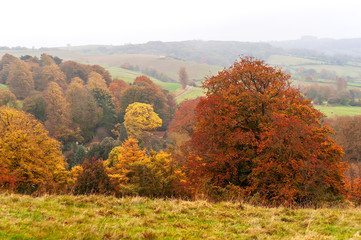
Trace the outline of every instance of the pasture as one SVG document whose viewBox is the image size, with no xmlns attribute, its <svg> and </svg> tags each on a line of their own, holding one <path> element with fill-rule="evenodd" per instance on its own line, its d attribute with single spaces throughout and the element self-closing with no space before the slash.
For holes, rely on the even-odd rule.
<svg viewBox="0 0 361 240">
<path fill-rule="evenodd" d="M 7 239 L 361 239 L 361 209 L 353 207 L 309 209 L 270 208 L 255 206 L 238 202 L 227 202 L 213 203 L 201 200 L 195 201 L 188 201 L 176 199 L 161 200 L 138 197 L 132 197 L 120 198 L 100 196 L 50 196 L 34 197 L 11 194 L 0 194 L 0 239 Z"/>
</svg>

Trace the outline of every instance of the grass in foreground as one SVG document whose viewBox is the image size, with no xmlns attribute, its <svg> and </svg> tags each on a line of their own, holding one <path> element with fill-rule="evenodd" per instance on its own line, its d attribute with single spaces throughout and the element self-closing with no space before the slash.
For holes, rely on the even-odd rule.
<svg viewBox="0 0 361 240">
<path fill-rule="evenodd" d="M 211 203 L 203 201 L 163 200 L 153 200 L 138 197 L 128 198 L 121 198 L 98 196 L 46 196 L 35 198 L 28 196 L 0 194 L 0 239 L 279 239 L 284 238 L 291 239 L 361 239 L 361 208 L 333 209 L 303 209 L 293 210 L 286 208 L 265 208 L 228 202 L 216 203 Z"/>
</svg>

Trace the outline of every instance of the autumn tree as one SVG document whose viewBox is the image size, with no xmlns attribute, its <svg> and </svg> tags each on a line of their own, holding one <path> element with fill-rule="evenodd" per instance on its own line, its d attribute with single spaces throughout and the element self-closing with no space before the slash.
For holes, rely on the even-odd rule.
<svg viewBox="0 0 361 240">
<path fill-rule="evenodd" d="M 24 111 L 31 114 L 36 118 L 42 122 L 44 123 L 46 120 L 46 102 L 42 94 L 36 94 L 28 97 L 23 101 L 23 111 Z"/>
<path fill-rule="evenodd" d="M 140 138 L 142 132 L 147 131 L 153 130 L 162 125 L 162 121 L 159 117 L 154 111 L 152 106 L 148 104 L 136 102 L 130 105 L 129 105 L 126 111 L 125 120 L 124 124 L 127 130 L 128 135 L 134 138 Z"/>
<path fill-rule="evenodd" d="M 145 153 L 145 150 L 141 150 L 138 145 L 138 141 L 132 138 L 130 138 L 123 143 L 120 147 L 117 147 L 117 154 L 103 163 L 107 167 L 107 171 L 113 185 L 118 193 L 122 192 L 123 188 L 128 184 L 129 184 L 134 173 L 133 169 L 131 169 L 132 164 L 136 162 L 140 162 L 149 161 L 149 160 Z"/>
<path fill-rule="evenodd" d="M 43 66 L 56 65 L 56 64 L 53 58 L 49 55 L 45 53 L 43 53 L 42 55 L 41 53 L 40 62 L 41 66 Z"/>
<path fill-rule="evenodd" d="M 98 88 L 99 89 L 103 89 L 107 91 L 108 91 L 106 83 L 102 76 L 98 73 L 94 71 L 89 74 L 88 79 L 87 85 L 86 85 L 88 90 L 91 91 Z"/>
<path fill-rule="evenodd" d="M 7 83 L 11 92 L 13 92 L 17 98 L 22 99 L 26 98 L 34 88 L 34 83 L 32 75 L 26 63 L 20 60 L 17 61 L 11 65 L 8 76 Z"/>
<path fill-rule="evenodd" d="M 201 99 L 196 108 L 197 121 L 196 130 L 193 134 L 191 144 L 193 151 L 190 155 L 188 165 L 190 180 L 203 178 L 215 185 L 223 187 L 232 184 L 244 188 L 251 194 L 259 194 L 264 201 L 275 205 L 280 204 L 290 205 L 340 196 L 343 192 L 342 178 L 345 165 L 342 161 L 342 151 L 328 135 L 333 132 L 326 126 L 321 124 L 322 113 L 314 108 L 309 100 L 305 100 L 298 90 L 291 87 L 289 80 L 290 76 L 284 73 L 280 69 L 268 66 L 261 61 L 250 58 L 243 58 L 236 62 L 232 66 L 205 80 L 203 86 L 206 90 L 206 97 Z"/>
<path fill-rule="evenodd" d="M 17 191 L 23 193 L 31 193 L 35 191 L 50 190 L 65 184 L 66 182 L 65 162 L 61 152 L 60 143 L 49 137 L 42 124 L 29 114 L 4 106 L 0 108 L 0 165 L 4 166 L 11 174 L 15 174 L 18 179 L 16 186 Z"/>
<path fill-rule="evenodd" d="M 55 82 L 64 90 L 67 86 L 66 77 L 64 73 L 60 70 L 59 66 L 54 63 L 55 64 L 48 64 L 42 67 L 39 74 L 36 79 L 35 82 L 35 88 L 40 91 L 41 91 L 45 90 L 50 82 Z"/>
<path fill-rule="evenodd" d="M 45 128 L 49 131 L 50 135 L 57 139 L 63 143 L 81 140 L 80 133 L 80 129 L 74 127 L 71 118 L 70 112 L 69 105 L 66 100 L 62 90 L 56 82 L 50 82 L 45 92 L 46 110 L 46 117 Z"/>
<path fill-rule="evenodd" d="M 120 106 L 121 110 L 119 113 L 119 121 L 123 123 L 126 109 L 131 104 L 135 102 L 150 104 L 153 106 L 155 113 L 157 113 L 162 120 L 162 130 L 166 130 L 168 126 L 174 115 L 175 110 L 174 99 L 170 94 L 164 91 L 152 82 L 148 77 L 144 76 L 138 76 L 135 80 L 133 85 L 126 89 L 123 93 L 120 98 Z"/>
<path fill-rule="evenodd" d="M 182 86 L 183 89 L 185 89 L 189 81 L 188 75 L 185 67 L 180 67 L 178 74 L 179 76 L 179 82 Z"/>
<path fill-rule="evenodd" d="M 99 65 L 92 65 L 90 68 L 90 70 L 99 74 L 100 74 L 105 81 L 108 87 L 111 82 L 112 82 L 112 78 L 110 74 L 106 69 Z"/>
<path fill-rule="evenodd" d="M 0 83 L 6 84 L 9 73 L 11 64 L 16 62 L 20 60 L 16 57 L 10 54 L 7 53 L 3 55 L 0 62 Z"/>
<path fill-rule="evenodd" d="M 201 98 L 197 98 L 192 100 L 183 101 L 179 109 L 176 113 L 174 118 L 169 127 L 169 131 L 172 132 L 176 132 L 184 134 L 186 134 L 191 137 L 195 129 L 196 123 L 196 119 L 195 110 L 197 105 Z"/>
<path fill-rule="evenodd" d="M 18 108 L 18 105 L 16 97 L 11 91 L 7 90 L 0 90 L 0 106 L 7 106 L 15 108 Z"/>
<path fill-rule="evenodd" d="M 64 73 L 66 76 L 66 80 L 68 84 L 70 84 L 73 78 L 77 77 L 81 79 L 86 83 L 88 78 L 88 71 L 89 71 L 87 66 L 83 64 L 72 61 L 66 61 L 60 64 L 60 68 Z"/>
<path fill-rule="evenodd" d="M 82 171 L 78 175 L 75 183 L 74 190 L 74 194 L 83 194 L 87 195 L 92 194 L 108 194 L 112 192 L 112 187 L 110 183 L 110 179 L 107 174 L 102 159 L 97 159 L 96 157 L 92 157 L 83 162 L 82 167 Z"/>
<path fill-rule="evenodd" d="M 128 87 L 130 85 L 123 80 L 119 79 L 115 79 L 109 84 L 109 88 L 108 88 L 112 96 L 113 101 L 116 108 L 115 108 L 117 113 L 121 110 L 120 101 L 121 95 Z"/>
<path fill-rule="evenodd" d="M 144 150 L 140 150 L 136 140 L 132 138 L 125 141 L 121 146 L 114 148 L 109 155 L 109 159 L 103 163 L 107 166 L 107 171 L 118 194 L 123 195 L 139 195 L 155 197 L 170 197 L 176 195 L 180 181 L 184 181 L 185 177 L 184 173 L 178 168 L 171 157 L 171 155 L 163 152 L 152 152 L 150 157 L 147 156 Z"/>
<path fill-rule="evenodd" d="M 86 142 L 90 141 L 93 138 L 96 126 L 99 124 L 103 116 L 103 110 L 99 107 L 97 102 L 91 92 L 88 91 L 80 78 L 74 78 L 72 82 L 69 86 L 66 92 L 66 99 L 69 104 L 70 115 L 72 122 L 76 124 L 80 127 L 82 136 Z"/>
</svg>

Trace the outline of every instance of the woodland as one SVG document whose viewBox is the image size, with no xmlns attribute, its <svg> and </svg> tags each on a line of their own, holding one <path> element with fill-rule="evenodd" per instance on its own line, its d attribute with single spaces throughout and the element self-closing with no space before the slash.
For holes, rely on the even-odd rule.
<svg viewBox="0 0 361 240">
<path fill-rule="evenodd" d="M 0 191 L 38 196 L 50 194 L 88 195 L 95 194 L 110 195 L 118 197 L 139 196 L 154 198 L 207 199 L 214 202 L 239 199 L 266 206 L 286 206 L 290 207 L 332 205 L 348 203 L 358 206 L 361 202 L 361 161 L 359 149 L 361 116 L 328 118 L 314 107 L 309 87 L 305 95 L 291 83 L 291 76 L 280 67 L 275 67 L 253 57 L 242 57 L 215 75 L 206 77 L 202 84 L 203 96 L 177 103 L 174 93 L 154 83 L 148 76 L 140 75 L 130 82 L 114 77 L 103 66 L 79 63 L 43 53 L 40 58 L 27 55 L 18 58 L 10 54 L 3 55 L 0 62 L 1 86 L 0 99 Z M 179 68 L 179 82 L 184 90 L 191 82 L 185 68 Z M 349 91 L 350 96 L 358 96 L 359 92 L 347 90 L 344 80 L 338 77 L 335 93 Z M 321 90 L 330 94 L 331 90 Z"/>
</svg>

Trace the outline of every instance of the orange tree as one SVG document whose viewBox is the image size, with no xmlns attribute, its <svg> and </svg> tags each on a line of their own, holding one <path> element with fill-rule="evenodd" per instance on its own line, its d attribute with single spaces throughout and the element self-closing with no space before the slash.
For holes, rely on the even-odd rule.
<svg viewBox="0 0 361 240">
<path fill-rule="evenodd" d="M 197 124 L 189 145 L 192 151 L 188 159 L 188 167 L 189 181 L 199 185 L 200 181 L 206 181 L 221 187 L 231 184 L 241 187 L 249 194 L 260 194 L 263 201 L 269 204 L 286 204 L 291 205 L 311 201 L 326 200 L 343 194 L 343 185 L 342 181 L 345 165 L 342 161 L 342 150 L 329 136 L 331 129 L 321 123 L 322 113 L 313 108 L 309 100 L 305 100 L 298 90 L 292 87 L 289 80 L 290 76 L 279 69 L 267 65 L 262 61 L 248 57 L 239 60 L 216 76 L 209 77 L 204 81 L 203 86 L 206 90 L 206 97 L 202 98 L 196 108 L 196 118 Z"/>
</svg>

